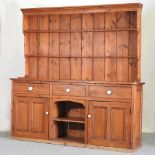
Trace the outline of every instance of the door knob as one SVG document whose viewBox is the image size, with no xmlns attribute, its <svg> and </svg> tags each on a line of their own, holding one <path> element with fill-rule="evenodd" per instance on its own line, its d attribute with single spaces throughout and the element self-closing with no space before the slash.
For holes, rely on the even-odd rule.
<svg viewBox="0 0 155 155">
<path fill-rule="evenodd" d="M 91 115 L 89 113 L 88 118 L 91 118 Z"/>
<path fill-rule="evenodd" d="M 107 94 L 110 95 L 112 94 L 112 91 L 111 90 L 107 90 Z"/>
<path fill-rule="evenodd" d="M 45 112 L 46 115 L 48 115 L 48 112 Z"/>
<path fill-rule="evenodd" d="M 67 88 L 66 91 L 68 93 L 71 91 L 70 88 Z"/>
<path fill-rule="evenodd" d="M 33 89 L 32 85 L 31 87 L 30 85 L 28 88 L 29 91 L 32 91 Z"/>
</svg>

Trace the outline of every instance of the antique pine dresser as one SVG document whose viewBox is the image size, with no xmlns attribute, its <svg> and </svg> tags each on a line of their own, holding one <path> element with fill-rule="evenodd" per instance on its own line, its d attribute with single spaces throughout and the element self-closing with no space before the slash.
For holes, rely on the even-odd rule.
<svg viewBox="0 0 155 155">
<path fill-rule="evenodd" d="M 28 140 L 51 143 L 85 147 L 109 147 L 130 149 L 134 149 L 141 145 L 142 111 L 142 88 L 144 83 L 141 82 L 141 16 L 142 4 L 138 3 L 132 3 L 128 4 L 106 5 L 91 6 L 43 8 L 36 8 L 22 9 L 23 17 L 24 50 L 25 62 L 25 77 L 11 78 L 12 82 L 12 125 L 11 136 L 18 139 Z"/>
</svg>

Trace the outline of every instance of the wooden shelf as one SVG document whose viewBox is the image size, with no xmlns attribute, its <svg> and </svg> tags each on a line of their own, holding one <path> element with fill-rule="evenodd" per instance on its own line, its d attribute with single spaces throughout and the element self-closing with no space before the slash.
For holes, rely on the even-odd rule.
<svg viewBox="0 0 155 155">
<path fill-rule="evenodd" d="M 69 31 L 63 30 L 53 30 L 55 31 L 51 30 L 25 30 L 22 32 L 27 33 L 74 33 L 89 32 L 109 32 L 113 31 L 111 32 L 116 31 L 138 31 L 138 29 L 136 28 L 125 28 L 127 29 L 124 28 L 122 29 L 109 29 L 95 30 L 67 30 Z"/>
<path fill-rule="evenodd" d="M 55 118 L 52 120 L 62 122 L 67 122 L 80 123 L 84 124 L 85 122 L 84 118 L 74 117 L 58 117 L 60 118 Z"/>
<path fill-rule="evenodd" d="M 136 56 L 52 56 L 38 55 L 25 55 L 25 57 L 38 57 L 53 58 L 129 58 L 140 59 Z"/>
</svg>

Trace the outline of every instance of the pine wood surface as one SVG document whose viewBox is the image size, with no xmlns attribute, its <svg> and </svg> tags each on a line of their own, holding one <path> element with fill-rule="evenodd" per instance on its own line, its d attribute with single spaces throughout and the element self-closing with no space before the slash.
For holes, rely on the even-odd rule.
<svg viewBox="0 0 155 155">
<path fill-rule="evenodd" d="M 11 78 L 12 82 L 12 126 L 11 135 L 19 139 L 26 139 L 67 145 L 98 148 L 103 147 L 108 147 L 132 149 L 138 148 L 141 144 L 142 112 L 142 106 L 143 82 L 141 82 L 141 14 L 142 4 L 138 3 L 133 3 L 129 4 L 105 5 L 95 6 L 39 8 L 22 9 L 23 15 L 24 54 L 25 58 L 25 77 Z"/>
</svg>

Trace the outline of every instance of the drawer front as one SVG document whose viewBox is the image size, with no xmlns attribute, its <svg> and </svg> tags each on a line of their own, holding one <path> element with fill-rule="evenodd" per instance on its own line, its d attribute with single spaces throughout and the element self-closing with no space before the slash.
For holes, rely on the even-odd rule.
<svg viewBox="0 0 155 155">
<path fill-rule="evenodd" d="M 20 93 L 18 94 L 22 93 L 35 94 L 39 95 L 40 94 L 46 94 L 44 95 L 49 94 L 49 89 L 50 91 L 49 86 L 50 85 L 46 83 L 36 84 L 32 83 L 34 84 L 28 83 L 14 83 L 14 93 Z"/>
<path fill-rule="evenodd" d="M 85 96 L 85 86 L 75 85 L 60 84 L 53 84 L 53 95 L 57 95 L 72 96 Z"/>
<path fill-rule="evenodd" d="M 129 87 L 118 87 L 102 86 L 89 86 L 89 88 L 88 92 L 89 96 L 93 97 L 97 97 L 110 98 L 127 98 L 127 99 L 131 98 L 132 93 L 131 92 L 131 88 Z"/>
</svg>

